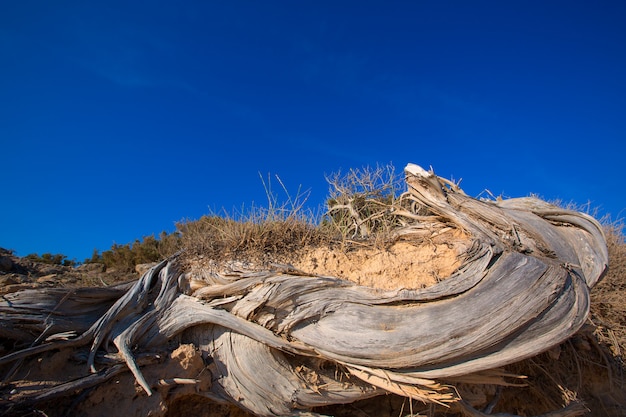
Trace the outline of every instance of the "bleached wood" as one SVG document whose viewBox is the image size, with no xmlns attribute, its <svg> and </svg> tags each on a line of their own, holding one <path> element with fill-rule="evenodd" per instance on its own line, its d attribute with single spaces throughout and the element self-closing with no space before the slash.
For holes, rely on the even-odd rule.
<svg viewBox="0 0 626 417">
<path fill-rule="evenodd" d="M 235 271 L 227 276 L 214 275 L 203 282 L 190 280 L 174 257 L 157 264 L 131 286 L 110 289 L 30 290 L 7 295 L 0 305 L 0 336 L 26 344 L 34 342 L 48 328 L 50 341 L 10 353 L 0 359 L 0 365 L 50 350 L 90 346 L 86 365 L 94 372 L 102 372 L 39 394 L 12 394 L 28 401 L 70 394 L 76 389 L 104 382 L 115 365 L 97 364 L 97 353 L 115 349 L 148 395 L 159 382 L 146 380 L 135 358 L 141 353 L 166 348 L 174 339 L 196 344 L 208 359 L 215 382 L 207 397 L 230 402 L 258 415 L 311 415 L 310 408 L 321 405 L 345 403 L 389 392 L 429 402 L 466 406 L 452 389 L 440 382 L 455 379 L 497 381 L 493 369 L 536 355 L 566 340 L 583 325 L 589 310 L 589 290 L 601 277 L 608 265 L 608 254 L 600 225 L 588 215 L 558 208 L 534 198 L 487 202 L 468 197 L 458 187 L 413 164 L 406 168 L 408 191 L 404 197 L 430 211 L 428 216 L 413 214 L 405 217 L 406 226 L 396 231 L 399 237 L 423 232 L 419 222 L 429 222 L 430 228 L 456 227 L 464 231 L 472 239 L 455 274 L 428 288 L 385 291 L 358 285 L 338 278 L 312 275 L 286 267 L 248 273 Z"/>
</svg>

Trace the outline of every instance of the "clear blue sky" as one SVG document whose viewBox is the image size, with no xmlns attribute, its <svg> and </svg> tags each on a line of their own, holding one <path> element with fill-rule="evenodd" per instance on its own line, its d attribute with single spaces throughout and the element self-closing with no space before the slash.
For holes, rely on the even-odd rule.
<svg viewBox="0 0 626 417">
<path fill-rule="evenodd" d="M 622 1 L 218 1 L 176 2 L 148 1 L 17 1 L 0 3 L 0 246 L 14 249 L 19 254 L 54 252 L 82 261 L 96 248 L 103 250 L 164 230 L 173 231 L 175 221 L 266 200 L 259 175 L 278 174 L 291 192 L 310 188 L 310 206 L 321 205 L 328 190 L 324 175 L 335 171 L 391 162 L 400 170 L 409 162 L 432 167 L 438 175 L 459 180 L 468 194 L 476 196 L 486 189 L 506 197 L 535 195 L 590 205 L 615 218 L 625 217 L 626 113 L 626 2 Z"/>
</svg>

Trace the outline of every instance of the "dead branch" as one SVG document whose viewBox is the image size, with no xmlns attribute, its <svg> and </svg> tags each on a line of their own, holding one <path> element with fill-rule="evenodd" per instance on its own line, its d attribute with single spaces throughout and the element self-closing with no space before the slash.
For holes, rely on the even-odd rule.
<svg viewBox="0 0 626 417">
<path fill-rule="evenodd" d="M 409 204 L 380 208 L 403 219 L 404 226 L 394 231 L 399 236 L 424 235 L 424 231 L 454 227 L 464 231 L 471 240 L 460 267 L 448 278 L 428 288 L 381 291 L 336 278 L 315 276 L 290 268 L 234 272 L 202 281 L 183 271 L 176 256 L 153 267 L 131 286 L 122 289 L 32 290 L 7 294 L 0 304 L 0 337 L 29 345 L 46 329 L 62 335 L 31 347 L 17 348 L 0 359 L 2 365 L 52 350 L 89 346 L 84 377 L 43 392 L 15 389 L 5 395 L 4 405 L 22 401 L 33 403 L 52 396 L 71 395 L 78 389 L 104 383 L 120 371 L 120 365 L 96 364 L 98 354 L 112 352 L 122 358 L 148 396 L 160 382 L 147 379 L 137 356 L 182 342 L 192 343 L 205 355 L 214 382 L 206 396 L 231 403 L 260 416 L 289 415 L 312 415 L 310 409 L 322 405 L 347 403 L 389 392 L 430 403 L 458 405 L 467 415 L 485 415 L 469 409 L 455 391 L 441 381 L 456 378 L 493 383 L 499 379 L 486 372 L 541 353 L 569 338 L 585 323 L 589 310 L 589 290 L 606 271 L 609 256 L 599 223 L 587 215 L 555 207 L 535 198 L 489 202 L 479 201 L 464 194 L 457 186 L 411 163 L 405 170 Z M 358 229 L 366 220 L 378 221 L 379 213 L 370 213 L 365 217 L 349 202 L 342 202 L 333 209 L 346 209 Z M 572 416 L 581 411 L 574 405 L 549 415 Z M 183 378 L 185 385 L 194 382 Z"/>
</svg>

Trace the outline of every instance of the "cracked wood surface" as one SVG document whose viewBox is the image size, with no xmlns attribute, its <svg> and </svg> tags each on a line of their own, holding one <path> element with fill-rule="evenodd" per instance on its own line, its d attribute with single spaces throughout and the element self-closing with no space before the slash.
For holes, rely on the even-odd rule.
<svg viewBox="0 0 626 417">
<path fill-rule="evenodd" d="M 211 399 L 234 403 L 258 416 L 311 415 L 312 406 L 346 403 L 390 392 L 427 402 L 456 404 L 463 409 L 466 405 L 447 384 L 463 377 L 494 382 L 491 370 L 536 355 L 566 340 L 583 325 L 589 310 L 589 289 L 600 279 L 609 262 L 602 229 L 591 216 L 555 207 L 533 197 L 490 202 L 470 198 L 455 186 L 410 163 L 406 169 L 407 197 L 429 209 L 431 215 L 413 218 L 449 225 L 463 230 L 473 240 L 455 274 L 429 288 L 388 290 L 365 287 L 335 277 L 317 276 L 287 268 L 209 276 L 198 289 L 191 290 L 189 273 L 182 270 L 176 257 L 162 261 L 133 284 L 107 289 L 51 289 L 29 290 L 6 295 L 0 303 L 0 337 L 30 344 L 41 338 L 44 342 L 11 352 L 0 359 L 2 365 L 53 349 L 88 349 L 87 365 L 96 375 L 28 395 L 12 394 L 7 401 L 28 401 L 70 394 L 80 387 L 103 382 L 120 371 L 120 364 L 126 364 L 149 396 L 158 382 L 145 380 L 136 357 L 142 353 L 164 350 L 171 341 L 193 342 L 202 352 L 213 380 L 211 391 L 204 394 Z M 116 352 L 118 364 L 103 365 L 96 360 L 102 351 Z M 398 231 L 398 236 L 410 235 L 415 228 L 411 224 Z"/>
</svg>

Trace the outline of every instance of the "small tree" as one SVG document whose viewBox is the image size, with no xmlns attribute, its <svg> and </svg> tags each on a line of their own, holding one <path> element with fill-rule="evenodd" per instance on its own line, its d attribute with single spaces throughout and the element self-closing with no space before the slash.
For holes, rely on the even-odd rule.
<svg viewBox="0 0 626 417">
<path fill-rule="evenodd" d="M 103 261 L 102 257 L 99 252 L 95 247 L 90 258 L 85 259 L 84 263 L 103 263 Z"/>
<path fill-rule="evenodd" d="M 25 258 L 36 262 L 54 265 L 70 266 L 71 267 L 76 266 L 77 262 L 74 260 L 69 260 L 66 255 L 60 254 L 44 253 L 41 255 L 36 254 L 38 253 L 33 253 L 26 256 Z"/>
</svg>

